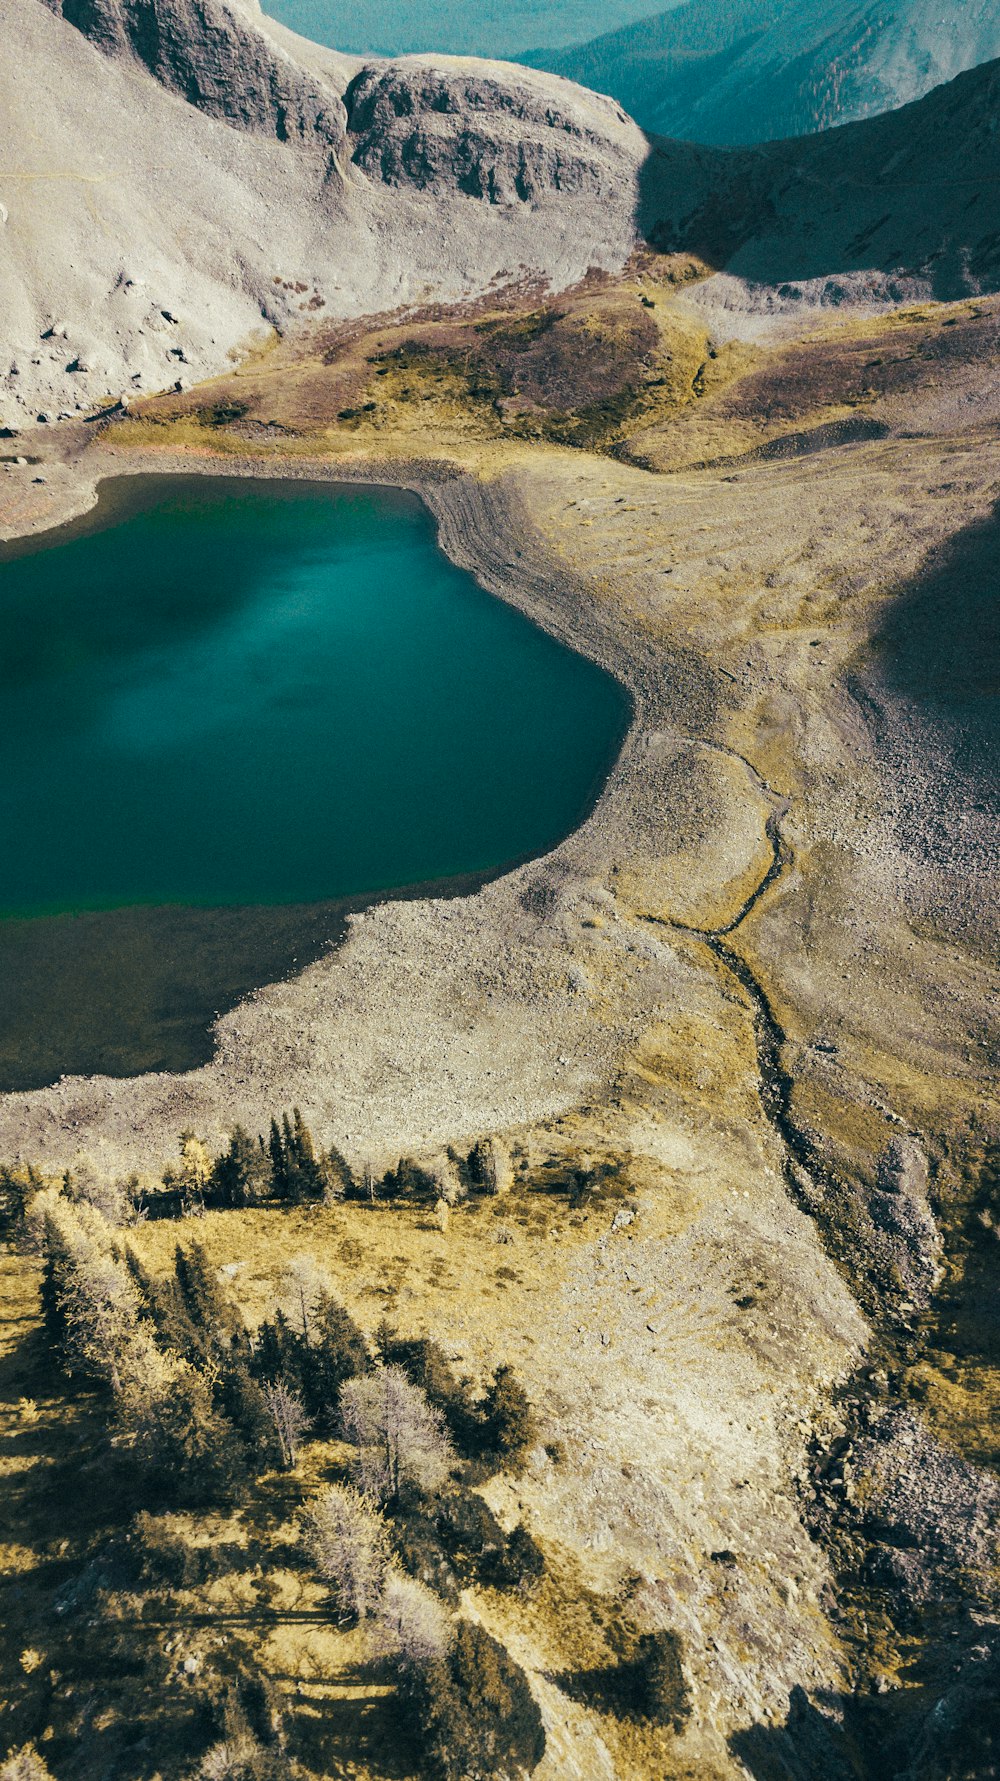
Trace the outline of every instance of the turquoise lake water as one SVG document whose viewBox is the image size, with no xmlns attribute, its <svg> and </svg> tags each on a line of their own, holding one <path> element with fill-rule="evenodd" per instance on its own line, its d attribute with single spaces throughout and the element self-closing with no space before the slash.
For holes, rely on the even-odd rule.
<svg viewBox="0 0 1000 1781">
<path fill-rule="evenodd" d="M 129 490 L 126 517 L 0 564 L 0 914 L 0 964 L 26 1004 L 52 974 L 68 983 L 63 1025 L 77 1026 L 88 950 L 100 933 L 101 972 L 122 978 L 119 999 L 130 1003 L 128 957 L 115 959 L 115 937 L 134 958 L 144 910 L 170 910 L 174 992 L 186 971 L 209 1016 L 279 962 L 263 941 L 232 984 L 206 981 L 206 910 L 252 909 L 258 938 L 269 923 L 260 911 L 316 907 L 396 887 L 479 874 L 549 848 L 579 822 L 602 784 L 628 724 L 628 697 L 614 680 L 484 591 L 440 552 L 429 512 L 409 493 L 368 487 L 160 478 Z M 288 963 L 311 920 L 286 915 Z M 182 910 L 191 911 L 192 957 L 183 963 Z M 8 1085 L 19 1068 L 0 1054 L 0 1083 Z M 105 1024 L 115 1025 L 114 994 L 101 997 Z M 104 912 L 104 920 L 73 921 L 83 911 Z"/>
</svg>

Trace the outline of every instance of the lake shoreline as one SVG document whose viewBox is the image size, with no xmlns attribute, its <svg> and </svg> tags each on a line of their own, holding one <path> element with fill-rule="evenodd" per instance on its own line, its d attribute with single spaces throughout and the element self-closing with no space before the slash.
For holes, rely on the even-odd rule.
<svg viewBox="0 0 1000 1781">
<path fill-rule="evenodd" d="M 0 960 L 14 1012 L 0 1032 L 0 1093 L 34 1092 L 67 1077 L 125 1079 L 157 1070 L 183 1074 L 210 1062 L 213 1051 L 212 1026 L 255 990 L 297 972 L 338 948 L 347 932 L 347 919 L 386 902 L 467 897 L 541 855 L 531 848 L 478 868 L 394 883 L 390 880 L 312 901 L 260 898 L 241 912 L 238 900 L 226 905 L 143 902 L 11 914 L 0 930 Z M 10 563 L 110 530 L 156 509 L 192 484 L 223 492 L 227 484 L 259 485 L 265 478 L 232 472 L 228 463 L 184 459 L 167 470 L 140 462 L 123 475 L 116 469 L 94 482 L 91 500 L 76 513 L 5 547 L 2 557 Z M 316 474 L 312 466 L 290 477 L 282 464 L 266 479 L 278 497 L 353 488 L 394 489 L 410 494 L 433 523 L 436 546 L 448 560 L 483 586 L 474 554 L 447 546 L 424 479 L 388 480 Z M 581 803 L 583 821 L 592 815 L 634 719 L 633 701 L 617 679 L 625 705 L 622 718 Z M 506 601 L 548 635 L 552 628 L 525 612 L 520 601 Z M 95 1004 L 103 1010 L 92 1033 L 83 1010 Z M 261 950 L 259 968 L 253 965 L 251 933 Z M 570 634 L 559 640 L 578 655 Z M 166 977 L 157 982 L 161 954 Z M 185 932 L 193 949 L 188 967 Z M 153 1012 L 165 1002 L 170 1014 Z"/>
</svg>

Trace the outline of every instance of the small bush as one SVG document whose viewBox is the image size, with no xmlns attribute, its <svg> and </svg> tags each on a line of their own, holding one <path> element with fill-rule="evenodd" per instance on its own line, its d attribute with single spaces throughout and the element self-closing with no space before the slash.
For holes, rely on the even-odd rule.
<svg viewBox="0 0 1000 1781">
<path fill-rule="evenodd" d="M 492 1383 L 486 1394 L 483 1406 L 483 1445 L 486 1451 L 495 1456 L 506 1469 L 516 1469 L 535 1438 L 535 1419 L 528 1395 L 513 1369 L 506 1364 L 496 1369 Z"/>
<path fill-rule="evenodd" d="M 642 1685 L 641 1708 L 643 1715 L 656 1723 L 680 1729 L 690 1714 L 689 1692 L 681 1660 L 682 1645 L 679 1636 L 670 1629 L 661 1629 L 640 1635 L 637 1666 Z"/>
<path fill-rule="evenodd" d="M 495 1580 L 503 1586 L 526 1588 L 539 1579 L 544 1571 L 545 1559 L 540 1547 L 523 1523 L 519 1523 L 508 1537 Z"/>
</svg>

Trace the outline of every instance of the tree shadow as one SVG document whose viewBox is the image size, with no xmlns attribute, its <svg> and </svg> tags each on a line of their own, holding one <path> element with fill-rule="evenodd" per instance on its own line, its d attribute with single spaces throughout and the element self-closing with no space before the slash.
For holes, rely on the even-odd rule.
<svg viewBox="0 0 1000 1781">
<path fill-rule="evenodd" d="M 733 1735 L 729 1741 L 732 1752 L 757 1781 L 824 1781 L 864 1781 L 869 1772 L 844 1725 L 845 1698 L 834 1694 L 819 1696 L 821 1704 L 814 1703 L 799 1686 L 791 1691 L 787 1718 L 783 1725 L 755 1725 Z M 887 1767 L 884 1773 L 887 1777 L 892 1771 Z"/>
</svg>

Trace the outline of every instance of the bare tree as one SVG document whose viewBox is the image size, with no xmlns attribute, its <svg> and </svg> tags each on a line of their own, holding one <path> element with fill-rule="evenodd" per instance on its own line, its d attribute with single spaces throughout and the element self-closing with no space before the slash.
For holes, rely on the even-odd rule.
<svg viewBox="0 0 1000 1781">
<path fill-rule="evenodd" d="M 357 1448 L 352 1468 L 357 1482 L 366 1493 L 382 1503 L 395 1500 L 403 1483 L 411 1482 L 428 1491 L 442 1486 L 456 1461 L 441 1414 L 429 1404 L 423 1392 L 410 1381 L 401 1367 L 391 1366 L 346 1381 L 340 1392 L 340 1413 L 344 1435 Z"/>
<path fill-rule="evenodd" d="M 387 1575 L 377 1613 L 382 1645 L 406 1668 L 418 1670 L 442 1658 L 450 1647 L 453 1634 L 452 1621 L 440 1599 L 424 1584 L 397 1571 L 392 1571 Z"/>
<path fill-rule="evenodd" d="M 53 1781 L 51 1772 L 33 1744 L 29 1744 L 16 1751 L 11 1749 L 6 1759 L 0 1766 L 0 1781 Z"/>
<path fill-rule="evenodd" d="M 390 1561 L 390 1540 L 387 1526 L 377 1507 L 354 1487 L 331 1484 L 312 1501 L 302 1520 L 305 1542 L 318 1571 L 335 1590 L 342 1610 L 361 1619 L 372 1615 L 378 1607 Z"/>
<path fill-rule="evenodd" d="M 316 1302 L 324 1292 L 330 1292 L 331 1282 L 329 1272 L 310 1255 L 303 1253 L 292 1258 L 287 1267 L 282 1285 L 280 1304 L 288 1316 L 299 1323 L 303 1336 L 308 1337 L 310 1332 L 310 1321 Z"/>
<path fill-rule="evenodd" d="M 302 1438 L 311 1423 L 301 1398 L 282 1381 L 278 1380 L 265 1388 L 264 1393 L 277 1435 L 285 1468 L 290 1469 L 295 1465 Z"/>
</svg>

